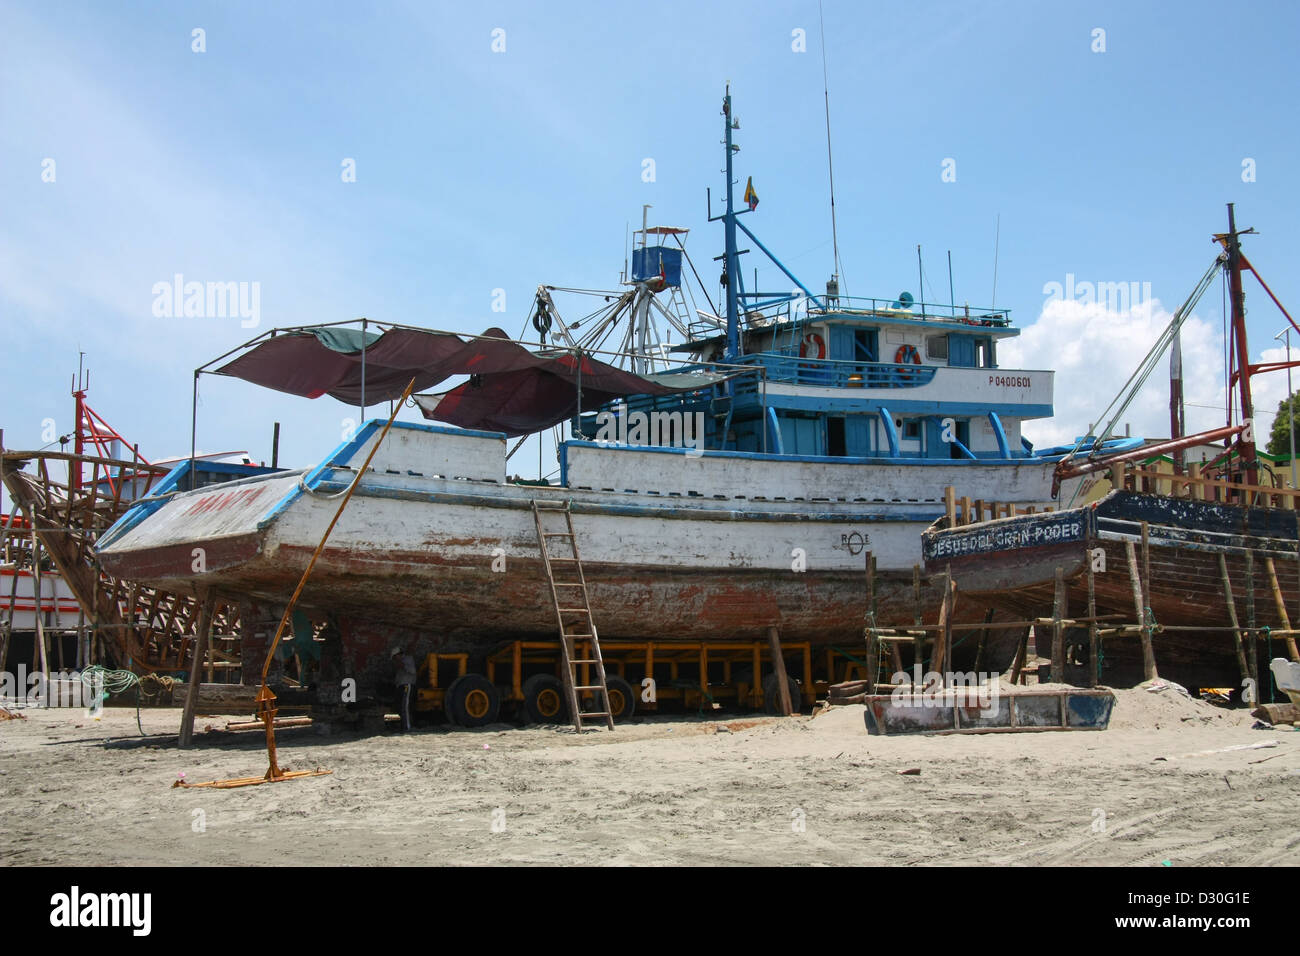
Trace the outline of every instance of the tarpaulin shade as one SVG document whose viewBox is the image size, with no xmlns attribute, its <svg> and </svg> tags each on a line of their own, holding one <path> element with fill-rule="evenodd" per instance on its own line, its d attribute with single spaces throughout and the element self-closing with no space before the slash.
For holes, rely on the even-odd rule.
<svg viewBox="0 0 1300 956">
<path fill-rule="evenodd" d="M 711 373 L 678 373 L 641 377 L 583 355 L 580 374 L 575 354 L 569 352 L 533 353 L 510 339 L 503 330 L 492 328 L 479 338 L 466 341 L 452 333 L 393 328 L 369 339 L 365 353 L 365 398 L 368 404 L 398 399 L 412 377 L 418 390 L 426 390 L 455 375 L 469 375 L 473 378 L 441 396 L 416 396 L 425 417 L 468 428 L 501 431 L 512 437 L 541 430 L 569 418 L 577 411 L 579 378 L 584 412 L 617 398 L 632 395 L 662 395 L 708 387 L 725 376 Z M 311 398 L 327 394 L 350 405 L 361 402 L 362 366 L 361 338 L 350 330 L 324 328 L 274 335 L 216 371 L 273 389 Z"/>
</svg>

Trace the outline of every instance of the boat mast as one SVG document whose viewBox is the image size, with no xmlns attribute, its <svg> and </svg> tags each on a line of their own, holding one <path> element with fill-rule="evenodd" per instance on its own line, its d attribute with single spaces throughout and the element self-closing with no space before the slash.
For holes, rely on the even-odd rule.
<svg viewBox="0 0 1300 956">
<path fill-rule="evenodd" d="M 739 314 L 737 290 L 738 271 L 739 267 L 736 238 L 736 224 L 733 191 L 733 154 L 740 148 L 732 144 L 733 123 L 730 91 L 727 83 L 723 107 L 726 161 L 725 167 L 726 183 L 726 211 L 724 215 L 725 237 L 725 263 L 724 274 L 726 282 L 727 310 L 727 338 L 725 361 L 734 362 L 739 355 Z"/>
<path fill-rule="evenodd" d="M 1234 203 L 1227 203 L 1229 230 L 1225 240 L 1225 247 L 1228 255 L 1233 341 L 1236 354 L 1240 407 L 1243 424 L 1253 420 L 1253 404 L 1250 383 L 1249 355 L 1245 322 L 1244 297 L 1241 275 L 1241 257 L 1239 235 L 1235 223 Z M 1239 440 L 1239 447 L 1245 483 L 1256 484 L 1258 469 L 1253 429 L 1243 431 Z"/>
<path fill-rule="evenodd" d="M 1170 362 L 1170 435 L 1173 440 L 1181 439 L 1185 433 L 1185 423 L 1181 342 L 1181 329 L 1174 334 L 1171 347 Z M 1181 448 L 1173 452 L 1173 465 L 1175 474 L 1183 475 L 1185 468 L 1185 451 Z"/>
</svg>

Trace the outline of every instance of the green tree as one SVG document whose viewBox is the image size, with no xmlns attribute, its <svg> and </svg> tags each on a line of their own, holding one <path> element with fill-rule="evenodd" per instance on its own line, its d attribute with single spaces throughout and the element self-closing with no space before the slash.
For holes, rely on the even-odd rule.
<svg viewBox="0 0 1300 956">
<path fill-rule="evenodd" d="M 1293 417 L 1300 391 L 1279 402 L 1277 412 L 1265 451 L 1271 455 L 1285 458 L 1289 458 L 1291 451 L 1291 439 L 1288 433 L 1288 428 L 1296 428 Z M 1296 445 L 1300 450 L 1300 432 L 1296 436 Z"/>
</svg>

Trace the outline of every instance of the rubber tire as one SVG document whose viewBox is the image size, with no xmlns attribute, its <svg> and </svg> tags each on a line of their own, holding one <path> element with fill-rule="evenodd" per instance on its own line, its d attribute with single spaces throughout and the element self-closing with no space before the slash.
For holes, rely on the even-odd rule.
<svg viewBox="0 0 1300 956">
<path fill-rule="evenodd" d="M 763 681 L 764 709 L 767 714 L 781 715 L 781 708 L 779 696 L 779 687 L 776 673 L 771 673 Z M 787 673 L 786 677 L 789 691 L 792 714 L 799 714 L 802 702 L 801 691 L 799 685 L 795 679 Z"/>
<path fill-rule="evenodd" d="M 484 676 L 476 674 L 467 674 L 456 679 L 447 689 L 445 700 L 445 712 L 453 724 L 468 728 L 485 726 L 498 721 L 501 699 L 496 687 Z M 470 713 L 467 706 L 471 695 L 486 694 L 487 700 L 486 711 L 476 716 Z"/>
<path fill-rule="evenodd" d="M 630 683 L 620 677 L 607 675 L 606 684 L 609 696 L 610 710 L 613 720 L 618 723 L 629 719 L 634 715 L 636 700 L 635 691 Z"/>
<path fill-rule="evenodd" d="M 527 722 L 538 724 L 555 724 L 565 722 L 568 716 L 568 706 L 562 682 L 559 678 L 548 674 L 538 674 L 524 680 L 521 689 L 523 694 L 522 711 Z M 539 705 L 539 697 L 545 692 L 549 698 L 550 692 L 554 692 L 554 700 L 557 706 L 553 713 L 546 713 L 544 706 Z"/>
</svg>

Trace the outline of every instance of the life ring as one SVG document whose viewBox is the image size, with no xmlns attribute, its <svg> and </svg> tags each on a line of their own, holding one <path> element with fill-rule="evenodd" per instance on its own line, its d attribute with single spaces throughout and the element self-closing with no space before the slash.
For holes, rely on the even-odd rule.
<svg viewBox="0 0 1300 956">
<path fill-rule="evenodd" d="M 894 365 L 922 365 L 921 359 L 918 349 L 909 343 L 899 347 L 895 354 Z M 905 381 L 910 381 L 915 374 L 909 370 L 899 369 L 899 378 Z"/>
<path fill-rule="evenodd" d="M 818 333 L 812 332 L 806 334 L 801 341 L 800 348 L 800 358 L 826 359 L 826 347 L 824 339 Z M 810 349 L 815 347 L 816 351 L 815 355 L 809 355 Z"/>
</svg>

